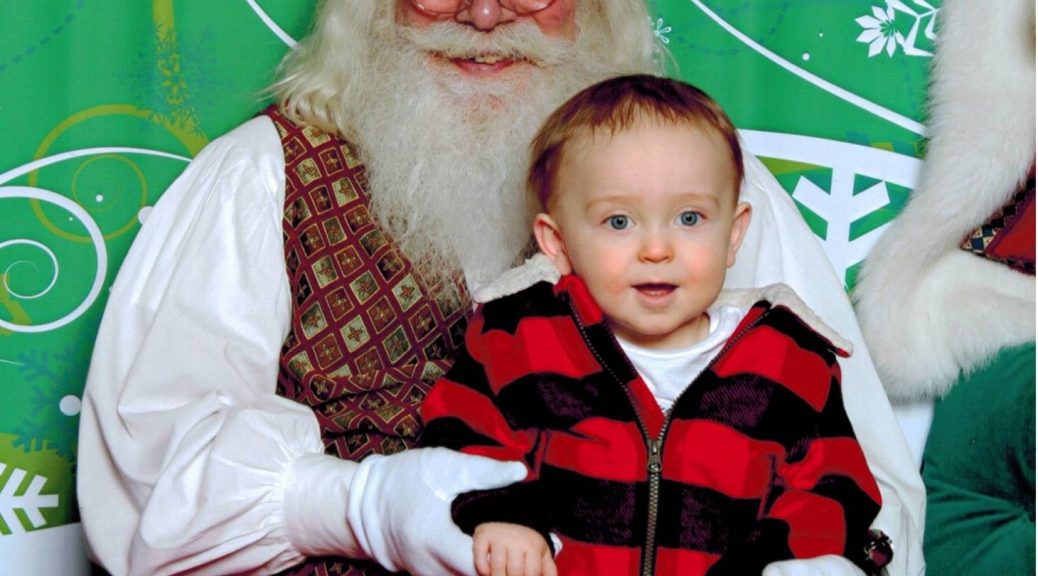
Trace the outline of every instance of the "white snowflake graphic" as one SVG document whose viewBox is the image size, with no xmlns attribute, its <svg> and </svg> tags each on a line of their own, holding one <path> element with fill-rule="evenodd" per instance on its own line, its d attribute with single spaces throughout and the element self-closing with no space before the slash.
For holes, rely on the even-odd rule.
<svg viewBox="0 0 1038 576">
<path fill-rule="evenodd" d="M 786 160 L 831 169 L 831 178 L 826 189 L 801 176 L 791 190 L 787 190 L 798 203 L 826 223 L 824 237 L 817 238 L 831 264 L 847 288 L 851 288 L 851 270 L 863 261 L 889 223 L 859 235 L 851 235 L 856 222 L 889 205 L 891 200 L 888 184 L 913 189 L 921 162 L 916 158 L 876 148 L 818 138 L 797 135 L 746 130 L 739 130 L 747 149 L 760 157 Z M 875 183 L 863 190 L 855 192 L 855 183 L 858 176 L 874 179 Z"/>
<path fill-rule="evenodd" d="M 653 22 L 651 16 L 649 22 L 655 36 L 664 45 L 669 44 L 670 40 L 667 35 L 672 31 L 672 26 L 666 25 L 662 17 L 658 18 Z"/>
<path fill-rule="evenodd" d="M 845 167 L 836 167 L 833 174 L 832 189 L 827 191 L 820 188 L 803 176 L 799 179 L 792 194 L 793 198 L 816 214 L 825 218 L 827 223 L 827 237 L 819 239 L 831 263 L 845 285 L 849 287 L 848 271 L 855 265 L 863 261 L 885 228 L 874 230 L 856 239 L 851 239 L 851 227 L 855 221 L 890 204 L 890 197 L 885 182 L 880 182 L 856 195 L 853 190 L 854 171 Z"/>
<path fill-rule="evenodd" d="M 27 532 L 16 512 L 23 512 L 33 530 L 46 526 L 46 521 L 41 512 L 42 508 L 56 508 L 59 504 L 59 499 L 57 495 L 40 494 L 48 478 L 37 475 L 33 476 L 28 486 L 24 491 L 20 490 L 27 473 L 23 470 L 15 468 L 10 475 L 0 491 L 0 517 L 7 526 L 8 533 L 19 534 Z M 6 470 L 7 466 L 0 462 L 0 476 Z"/>
<path fill-rule="evenodd" d="M 869 45 L 869 59 L 885 51 L 888 57 L 893 57 L 899 46 L 906 56 L 917 56 L 930 57 L 933 53 L 918 46 L 921 41 L 932 43 L 936 37 L 934 30 L 937 9 L 924 0 L 914 0 L 913 4 L 922 8 L 919 12 L 899 0 L 885 0 L 885 7 L 872 6 L 872 14 L 859 17 L 855 21 L 864 29 L 856 40 Z M 906 34 L 899 27 L 898 16 L 903 14 L 908 16 L 913 20 Z M 923 38 L 919 36 L 921 30 Z"/>
</svg>

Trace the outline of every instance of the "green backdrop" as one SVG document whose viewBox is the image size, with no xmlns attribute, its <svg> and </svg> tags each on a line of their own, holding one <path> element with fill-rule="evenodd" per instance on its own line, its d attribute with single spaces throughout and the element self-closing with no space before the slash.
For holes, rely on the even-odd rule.
<svg viewBox="0 0 1038 576">
<path fill-rule="evenodd" d="M 305 33 L 316 0 L 104 0 L 0 0 L 0 124 L 6 137 L 0 140 L 0 573 L 81 573 L 88 570 L 79 533 L 74 487 L 80 397 L 95 334 L 109 286 L 149 206 L 205 144 L 264 107 L 261 91 L 288 45 Z M 916 178 L 923 134 L 922 113 L 938 3 L 919 0 L 651 0 L 650 26 L 671 51 L 670 72 L 705 88 L 730 112 L 750 148 L 761 156 L 795 200 L 848 286 L 877 234 L 904 204 Z"/>
</svg>

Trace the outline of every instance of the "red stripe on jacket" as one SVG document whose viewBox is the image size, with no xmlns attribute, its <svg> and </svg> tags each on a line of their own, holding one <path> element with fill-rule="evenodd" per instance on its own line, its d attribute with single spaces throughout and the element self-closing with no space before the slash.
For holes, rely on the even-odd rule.
<svg viewBox="0 0 1038 576">
<path fill-rule="evenodd" d="M 536 432 L 528 430 L 515 430 L 510 427 L 502 415 L 488 398 L 458 383 L 443 378 L 430 392 L 422 406 L 422 417 L 427 421 L 464 414 L 466 423 L 471 430 L 496 441 L 497 445 L 474 445 L 464 448 L 465 452 L 487 456 L 502 460 L 522 460 L 525 454 L 530 451 L 536 442 Z"/>
<path fill-rule="evenodd" d="M 568 317 L 532 318 L 525 320 L 518 326 L 515 335 L 497 329 L 484 331 L 484 321 L 482 315 L 472 320 L 476 325 L 467 333 L 466 342 L 469 352 L 475 360 L 487 368 L 489 381 L 494 393 L 500 393 L 503 388 L 523 375 L 548 371 L 568 377 L 579 378 L 600 370 L 600 366 L 591 353 L 583 348 L 566 345 L 581 338 L 577 328 Z"/>
<path fill-rule="evenodd" d="M 711 566 L 720 559 L 720 555 L 707 553 L 699 551 L 660 547 L 656 553 L 656 565 L 657 573 L 667 575 L 705 574 Z"/>
<path fill-rule="evenodd" d="M 769 327 L 763 327 L 747 334 L 740 342 L 740 348 L 770 350 L 768 355 L 754 358 L 752 364 L 745 362 L 741 356 L 735 355 L 720 359 L 714 366 L 713 371 L 722 378 L 749 371 L 754 374 L 782 384 L 800 396 L 817 411 L 821 411 L 829 395 L 828 386 L 818 386 L 817 383 L 826 381 L 833 376 L 834 366 L 838 369 L 838 365 L 830 366 L 824 359 L 812 351 L 802 348 L 790 336 L 777 331 Z"/>
<path fill-rule="evenodd" d="M 843 553 L 842 543 L 845 539 L 843 507 L 836 501 L 822 496 L 802 491 L 790 491 L 781 495 L 772 506 L 770 516 L 785 521 L 789 527 L 789 545 L 796 557 L 813 557 L 831 554 L 839 555 Z"/>
<path fill-rule="evenodd" d="M 600 576 L 602 566 L 611 566 L 614 574 L 638 574 L 641 560 L 641 550 L 633 547 L 604 547 L 586 543 L 562 536 L 560 538 L 565 554 L 559 554 L 556 558 L 557 573 L 564 576 Z"/>
<path fill-rule="evenodd" d="M 578 468 L 582 474 L 602 479 L 629 482 L 644 480 L 647 463 L 642 432 L 635 422 L 622 422 L 601 418 L 590 418 L 577 424 L 570 431 L 554 431 L 544 457 L 545 463 L 562 468 Z M 609 439 L 608 443 L 601 439 Z"/>
<path fill-rule="evenodd" d="M 879 488 L 867 466 L 866 460 L 860 444 L 852 438 L 826 438 L 814 440 L 809 448 L 806 456 L 800 461 L 786 465 L 780 473 L 789 479 L 790 485 L 798 489 L 809 490 L 815 487 L 822 477 L 835 475 L 842 475 L 856 482 L 859 487 L 878 503 L 881 499 Z"/>
<path fill-rule="evenodd" d="M 667 437 L 675 439 L 664 446 L 662 477 L 687 484 L 709 486 L 733 498 L 763 498 L 770 487 L 775 463 L 785 460 L 786 452 L 780 443 L 751 438 L 717 422 L 702 420 L 674 420 Z"/>
</svg>

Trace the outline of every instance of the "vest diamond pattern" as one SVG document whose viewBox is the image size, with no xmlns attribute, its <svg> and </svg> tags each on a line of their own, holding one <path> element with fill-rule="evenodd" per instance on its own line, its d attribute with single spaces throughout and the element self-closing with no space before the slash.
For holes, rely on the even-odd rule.
<svg viewBox="0 0 1038 576">
<path fill-rule="evenodd" d="M 273 120 L 282 141 L 286 163 L 286 194 L 283 226 L 286 263 L 293 300 L 292 327 L 282 349 L 277 394 L 312 407 L 317 417 L 327 453 L 355 461 L 374 453 L 391 453 L 415 446 L 420 430 L 419 407 L 432 383 L 444 373 L 464 337 L 468 296 L 454 286 L 433 296 L 370 213 L 365 169 L 352 145 L 315 128 L 296 125 L 271 106 L 264 112 Z M 386 573 L 374 563 L 329 559 L 314 559 L 288 572 L 294 575 L 345 575 Z"/>
</svg>

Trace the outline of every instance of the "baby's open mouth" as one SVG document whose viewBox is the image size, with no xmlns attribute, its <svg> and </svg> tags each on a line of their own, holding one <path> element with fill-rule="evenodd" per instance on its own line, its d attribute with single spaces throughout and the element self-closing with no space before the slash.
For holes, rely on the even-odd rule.
<svg viewBox="0 0 1038 576">
<path fill-rule="evenodd" d="M 646 283 L 635 285 L 635 288 L 641 293 L 652 296 L 662 296 L 670 293 L 676 289 L 675 285 L 667 283 Z"/>
</svg>

